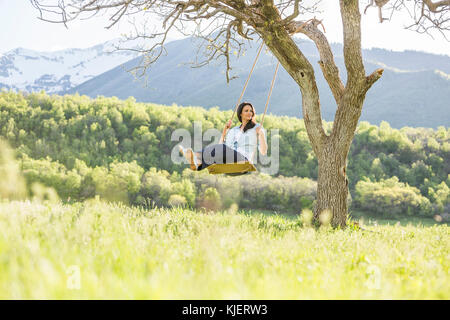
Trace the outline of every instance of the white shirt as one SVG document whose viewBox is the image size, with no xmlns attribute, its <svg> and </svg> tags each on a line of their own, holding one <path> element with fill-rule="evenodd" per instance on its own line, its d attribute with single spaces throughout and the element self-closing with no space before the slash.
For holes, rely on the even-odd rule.
<svg viewBox="0 0 450 320">
<path fill-rule="evenodd" d="M 257 127 L 261 126 L 260 124 L 256 124 L 255 127 L 248 130 L 244 133 L 239 126 L 234 127 L 229 130 L 226 136 L 225 143 L 228 146 L 234 149 L 245 156 L 249 161 L 253 163 L 255 153 L 258 145 L 258 149 L 260 152 L 260 145 L 258 144 L 258 140 L 256 130 Z M 262 130 L 264 134 L 264 138 L 267 145 L 267 140 L 265 130 L 263 127 Z"/>
</svg>

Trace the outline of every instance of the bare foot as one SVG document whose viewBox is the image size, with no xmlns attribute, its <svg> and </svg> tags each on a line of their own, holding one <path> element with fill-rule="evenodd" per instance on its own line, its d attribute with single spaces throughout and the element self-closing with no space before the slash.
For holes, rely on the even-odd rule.
<svg viewBox="0 0 450 320">
<path fill-rule="evenodd" d="M 196 167 L 194 156 L 195 158 L 195 156 L 192 150 L 190 149 L 189 148 L 186 152 L 187 158 L 188 156 L 188 160 L 190 163 L 190 168 L 194 171 L 198 170 L 197 169 L 197 165 Z"/>
<path fill-rule="evenodd" d="M 185 149 L 181 146 L 179 146 L 179 150 L 188 161 L 190 164 L 190 168 L 195 172 L 200 164 L 196 156 L 192 150 L 191 148 Z"/>
</svg>

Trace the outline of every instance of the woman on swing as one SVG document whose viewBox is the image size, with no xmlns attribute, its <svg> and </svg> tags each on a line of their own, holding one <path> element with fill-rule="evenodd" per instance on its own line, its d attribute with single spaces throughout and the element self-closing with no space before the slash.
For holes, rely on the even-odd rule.
<svg viewBox="0 0 450 320">
<path fill-rule="evenodd" d="M 267 143 L 265 131 L 261 125 L 255 121 L 255 111 L 253 106 L 247 102 L 242 102 L 237 109 L 237 116 L 242 125 L 231 128 L 232 119 L 228 121 L 223 130 L 219 143 L 207 147 L 200 152 L 195 152 L 190 148 L 186 149 L 180 146 L 180 151 L 190 163 L 190 168 L 195 171 L 202 170 L 215 163 L 219 164 L 243 162 L 247 161 L 253 163 L 253 158 L 259 143 L 259 150 L 262 155 L 266 155 L 267 151 Z"/>
</svg>

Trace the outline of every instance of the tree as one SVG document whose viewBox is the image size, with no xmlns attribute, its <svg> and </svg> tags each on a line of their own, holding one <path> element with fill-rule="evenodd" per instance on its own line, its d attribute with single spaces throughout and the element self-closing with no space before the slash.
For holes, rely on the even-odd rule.
<svg viewBox="0 0 450 320">
<path fill-rule="evenodd" d="M 317 202 L 313 216 L 318 220 L 321 211 L 332 210 L 332 226 L 346 226 L 347 212 L 348 181 L 346 175 L 347 157 L 355 132 L 366 93 L 382 75 L 384 69 L 378 69 L 367 76 L 363 63 L 361 51 L 361 16 L 358 0 L 340 0 L 340 7 L 343 29 L 343 49 L 347 78 L 346 85 L 342 81 L 328 41 L 324 34 L 319 28 L 321 21 L 315 18 L 300 22 L 300 18 L 317 11 L 317 2 L 307 6 L 300 0 L 275 1 L 271 0 L 115 0 L 30 0 L 34 6 L 40 10 L 40 19 L 48 21 L 66 23 L 79 18 L 100 13 L 110 13 L 110 28 L 125 17 L 132 18 L 139 14 L 157 16 L 163 19 L 158 29 L 152 30 L 136 27 L 136 33 L 128 38 L 158 39 L 151 47 L 133 48 L 143 53 L 142 63 L 135 71 L 140 70 L 142 76 L 149 65 L 155 62 L 164 51 L 164 44 L 170 31 L 176 30 L 205 40 L 204 52 L 206 56 L 205 60 L 198 62 L 197 66 L 205 65 L 214 59 L 224 58 L 226 62 L 226 78 L 230 80 L 230 54 L 236 51 L 239 55 L 247 40 L 251 40 L 253 36 L 259 36 L 298 85 L 302 96 L 302 110 L 308 137 L 318 161 L 318 179 Z M 429 32 L 435 28 L 443 33 L 449 30 L 449 18 L 450 0 L 435 1 L 429 0 L 416 0 L 408 1 L 396 0 L 391 6 L 392 12 L 401 9 L 408 9 L 414 22 L 409 26 L 419 32 Z M 304 34 L 314 42 L 320 54 L 319 65 L 336 101 L 337 108 L 331 133 L 327 134 L 323 128 L 318 91 L 313 67 L 293 40 L 292 35 L 299 32 Z M 386 20 L 381 17 L 381 10 L 389 1 L 374 1 L 380 11 L 380 21 Z M 188 29 L 192 22 L 195 28 Z M 374 4 L 373 0 L 364 3 Z"/>
</svg>

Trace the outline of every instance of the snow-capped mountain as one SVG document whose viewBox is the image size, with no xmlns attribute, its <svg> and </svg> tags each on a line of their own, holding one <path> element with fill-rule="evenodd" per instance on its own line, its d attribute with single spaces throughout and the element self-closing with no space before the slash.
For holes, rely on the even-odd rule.
<svg viewBox="0 0 450 320">
<path fill-rule="evenodd" d="M 123 63 L 137 56 L 136 52 L 125 50 L 118 51 L 114 49 L 119 45 L 119 40 L 113 40 L 85 49 L 68 49 L 51 52 L 41 52 L 20 48 L 12 50 L 0 56 L 0 88 L 5 88 L 30 92 L 44 90 L 49 93 L 54 93 L 63 92 L 78 85 Z"/>
</svg>

